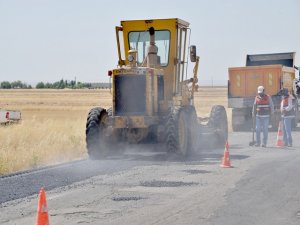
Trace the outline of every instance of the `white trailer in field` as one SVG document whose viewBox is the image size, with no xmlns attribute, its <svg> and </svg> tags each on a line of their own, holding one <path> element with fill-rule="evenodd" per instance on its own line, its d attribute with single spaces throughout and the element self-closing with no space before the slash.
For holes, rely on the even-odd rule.
<svg viewBox="0 0 300 225">
<path fill-rule="evenodd" d="M 8 110 L 0 109 L 0 124 L 9 124 L 7 123 L 17 122 L 21 120 L 21 112 L 19 111 L 12 110 Z"/>
</svg>

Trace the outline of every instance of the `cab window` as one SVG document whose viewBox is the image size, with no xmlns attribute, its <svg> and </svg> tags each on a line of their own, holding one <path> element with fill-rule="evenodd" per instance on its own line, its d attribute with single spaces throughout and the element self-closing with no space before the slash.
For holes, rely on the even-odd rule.
<svg viewBox="0 0 300 225">
<path fill-rule="evenodd" d="M 149 42 L 150 36 L 148 31 L 135 31 L 133 32 L 129 32 L 129 43 L 130 49 L 134 49 L 138 51 L 138 58 L 137 60 L 140 65 L 142 64 L 144 60 L 147 55 L 147 46 L 149 46 Z M 160 58 L 160 65 L 163 66 L 167 66 L 168 64 L 169 59 L 170 39 L 170 31 L 166 30 L 157 30 L 159 31 L 155 31 L 155 43 L 158 48 L 158 55 Z"/>
</svg>

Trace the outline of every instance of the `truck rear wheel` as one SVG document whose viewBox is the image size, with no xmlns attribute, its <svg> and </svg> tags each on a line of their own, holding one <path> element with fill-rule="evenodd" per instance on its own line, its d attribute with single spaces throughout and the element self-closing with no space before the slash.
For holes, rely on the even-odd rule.
<svg viewBox="0 0 300 225">
<path fill-rule="evenodd" d="M 214 129 L 215 139 L 216 137 L 215 142 L 218 147 L 224 146 L 228 138 L 228 127 L 227 116 L 226 111 L 224 107 L 220 105 L 214 105 L 212 109 L 210 115 L 209 121 L 208 122 L 208 126 L 209 126 Z"/>
<path fill-rule="evenodd" d="M 232 126 L 232 130 L 235 131 L 247 131 L 251 130 L 252 124 L 252 109 L 250 108 L 233 108 L 232 111 L 232 120 L 231 118 Z"/>
<path fill-rule="evenodd" d="M 102 108 L 98 107 L 90 110 L 90 111 L 87 118 L 86 129 L 86 145 L 88 152 L 89 157 L 92 159 L 97 159 L 101 158 L 106 150 L 106 144 L 105 130 L 107 127 L 108 114 L 106 110 Z"/>
<path fill-rule="evenodd" d="M 167 118 L 166 129 L 166 139 L 167 151 L 177 153 L 181 155 L 186 156 L 188 152 L 189 143 L 188 126 L 189 122 L 188 121 L 187 114 L 183 107 L 171 107 L 169 110 Z"/>
<path fill-rule="evenodd" d="M 232 125 L 232 130 L 235 131 L 241 131 L 243 127 L 244 122 L 245 124 L 244 113 L 243 115 L 242 110 L 238 109 L 232 109 L 232 121 L 231 119 Z"/>
</svg>

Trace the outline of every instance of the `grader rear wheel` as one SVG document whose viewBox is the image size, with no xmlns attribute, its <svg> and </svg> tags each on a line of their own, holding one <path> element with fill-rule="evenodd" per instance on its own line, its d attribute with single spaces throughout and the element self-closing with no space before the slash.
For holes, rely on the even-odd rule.
<svg viewBox="0 0 300 225">
<path fill-rule="evenodd" d="M 167 148 L 168 152 L 172 152 L 177 153 L 181 155 L 186 156 L 188 152 L 189 140 L 188 124 L 189 124 L 186 111 L 181 107 L 173 107 L 169 109 L 166 126 L 166 140 Z"/>
</svg>

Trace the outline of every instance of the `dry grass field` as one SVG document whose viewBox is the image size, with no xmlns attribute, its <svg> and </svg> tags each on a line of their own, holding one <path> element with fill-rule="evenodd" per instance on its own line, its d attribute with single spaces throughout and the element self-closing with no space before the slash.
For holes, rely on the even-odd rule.
<svg viewBox="0 0 300 225">
<path fill-rule="evenodd" d="M 87 113 L 91 107 L 100 106 L 107 108 L 111 106 L 111 95 L 109 90 L 0 90 L 0 108 L 21 110 L 22 114 L 22 123 L 0 127 L 0 174 L 4 174 L 26 169 L 78 159 L 87 157 L 85 146 L 85 126 Z M 204 116 L 209 114 L 212 105 L 219 104 L 227 106 L 227 88 L 201 88 L 195 95 L 195 104 L 199 116 Z M 231 116 L 227 109 L 229 120 Z"/>
</svg>

